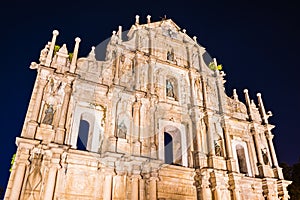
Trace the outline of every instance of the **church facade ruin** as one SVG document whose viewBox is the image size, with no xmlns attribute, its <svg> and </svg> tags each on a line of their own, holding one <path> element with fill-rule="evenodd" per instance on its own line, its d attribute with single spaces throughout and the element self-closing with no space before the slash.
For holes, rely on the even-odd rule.
<svg viewBox="0 0 300 200">
<path fill-rule="evenodd" d="M 73 55 L 69 53 L 66 45 L 56 48 L 56 39 L 59 33 L 54 30 L 52 39 L 41 52 L 39 62 L 31 64 L 30 68 L 38 71 L 21 135 L 16 138 L 17 150 L 5 196 L 6 200 L 26 199 L 63 200 L 71 199 L 90 200 L 123 200 L 127 199 L 140 200 L 197 200 L 288 199 L 287 187 L 291 182 L 284 180 L 281 169 L 278 165 L 273 143 L 272 125 L 267 122 L 272 113 L 265 111 L 261 95 L 257 93 L 258 105 L 251 100 L 245 88 L 245 103 L 241 102 L 234 89 L 232 98 L 226 95 L 224 85 L 224 72 L 217 69 L 218 64 L 197 41 L 197 37 L 191 38 L 169 18 L 153 23 L 148 15 L 146 24 L 139 24 L 139 16 L 136 16 L 136 21 L 127 34 L 129 40 L 124 40 L 121 26 L 112 36 L 108 42 L 104 61 L 97 60 L 94 46 L 87 57 L 77 58 L 80 39 L 76 37 Z"/>
</svg>

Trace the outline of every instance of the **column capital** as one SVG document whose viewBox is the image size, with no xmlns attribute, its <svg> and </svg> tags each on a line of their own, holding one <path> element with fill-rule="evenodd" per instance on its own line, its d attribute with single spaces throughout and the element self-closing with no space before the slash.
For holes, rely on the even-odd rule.
<svg viewBox="0 0 300 200">
<path fill-rule="evenodd" d="M 142 178 L 140 174 L 139 174 L 133 173 L 135 174 L 131 174 L 130 177 L 131 180 L 135 179 L 139 179 L 138 180 Z"/>
</svg>

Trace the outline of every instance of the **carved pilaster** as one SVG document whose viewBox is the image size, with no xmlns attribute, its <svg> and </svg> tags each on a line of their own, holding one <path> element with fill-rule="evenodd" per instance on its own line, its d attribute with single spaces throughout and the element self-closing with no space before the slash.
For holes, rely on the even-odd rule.
<svg viewBox="0 0 300 200">
<path fill-rule="evenodd" d="M 115 61 L 115 73 L 114 80 L 114 84 L 118 85 L 119 84 L 120 76 L 119 78 L 120 64 L 120 52 L 118 48 L 117 49 Z"/>
<path fill-rule="evenodd" d="M 37 79 L 37 80 L 34 87 L 34 91 L 31 98 L 28 111 L 26 118 L 28 117 L 29 119 L 28 118 L 27 128 L 22 132 L 22 136 L 28 138 L 34 138 L 38 124 L 38 117 L 41 109 L 41 105 L 44 91 L 45 86 L 47 82 L 47 80 L 43 77 L 44 78 Z M 28 112 L 32 111 L 31 112 L 31 113 Z"/>
<path fill-rule="evenodd" d="M 267 139 L 268 145 L 269 146 L 272 158 L 273 164 L 274 167 L 278 167 L 278 162 L 274 147 L 273 140 L 274 135 L 271 135 L 273 134 L 269 131 L 271 130 L 268 130 L 266 135 Z"/>
<path fill-rule="evenodd" d="M 47 200 L 52 200 L 54 195 L 54 190 L 56 182 L 58 168 L 60 168 L 60 165 L 58 164 L 52 164 L 49 169 L 47 181 L 45 186 L 46 186 L 44 195 L 44 199 Z"/>
<path fill-rule="evenodd" d="M 252 130 L 252 132 L 254 140 L 256 152 L 258 156 L 258 164 L 261 165 L 263 164 L 263 158 L 262 154 L 259 140 L 259 136 L 256 130 L 255 131 L 255 127 L 253 127 Z"/>
<path fill-rule="evenodd" d="M 111 200 L 112 196 L 112 178 L 114 174 L 115 176 L 115 174 L 113 169 L 109 169 L 105 170 L 104 174 L 105 178 L 104 176 L 103 192 L 103 200 Z"/>
<path fill-rule="evenodd" d="M 140 109 L 141 105 L 140 96 L 137 96 L 137 99 L 135 103 L 134 101 L 133 108 L 133 124 L 134 128 L 133 133 L 133 141 L 132 146 L 133 144 L 132 151 L 133 155 L 140 155 L 141 150 L 140 147 L 141 146 L 140 141 Z"/>
<path fill-rule="evenodd" d="M 65 126 L 67 115 L 68 106 L 69 106 L 70 97 L 72 89 L 70 84 L 66 84 L 64 91 L 65 94 L 64 95 L 63 103 L 61 109 L 61 113 L 58 128 L 56 132 L 55 138 L 54 140 L 56 143 L 63 144 L 65 136 Z"/>
<path fill-rule="evenodd" d="M 131 177 L 131 199 L 134 200 L 139 200 L 139 181 L 141 178 L 142 177 L 138 174 L 132 174 Z"/>
</svg>

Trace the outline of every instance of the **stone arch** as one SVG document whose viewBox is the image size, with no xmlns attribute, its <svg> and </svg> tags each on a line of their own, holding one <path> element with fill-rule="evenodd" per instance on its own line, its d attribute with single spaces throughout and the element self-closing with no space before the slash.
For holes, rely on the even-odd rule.
<svg viewBox="0 0 300 200">
<path fill-rule="evenodd" d="M 84 123 L 88 123 L 88 132 L 86 129 L 85 134 L 88 136 L 86 136 L 86 150 L 94 152 L 99 152 L 103 138 L 104 130 L 104 126 L 103 122 L 104 118 L 104 111 L 105 110 L 101 111 L 97 109 L 86 108 L 88 107 L 77 106 L 75 109 L 73 120 L 71 128 L 70 135 L 67 135 L 65 143 L 70 144 L 73 148 L 77 149 L 77 146 L 79 137 L 85 137 L 85 136 L 80 135 L 80 126 Z"/>
<path fill-rule="evenodd" d="M 163 160 L 164 162 L 166 161 L 165 154 L 166 147 L 165 144 L 165 137 L 167 133 L 172 139 L 172 144 L 169 145 L 172 146 L 172 152 L 173 156 L 172 161 L 173 159 L 172 164 L 186 166 L 188 166 L 187 151 L 187 139 L 186 137 L 187 135 L 185 127 L 183 124 L 177 123 L 170 121 L 164 120 L 160 120 L 159 125 L 159 159 Z"/>
<path fill-rule="evenodd" d="M 252 176 L 252 172 L 250 163 L 250 159 L 246 142 L 239 140 L 232 140 L 233 155 L 236 161 L 236 165 L 237 169 L 240 173 L 243 173 L 249 176 Z"/>
</svg>

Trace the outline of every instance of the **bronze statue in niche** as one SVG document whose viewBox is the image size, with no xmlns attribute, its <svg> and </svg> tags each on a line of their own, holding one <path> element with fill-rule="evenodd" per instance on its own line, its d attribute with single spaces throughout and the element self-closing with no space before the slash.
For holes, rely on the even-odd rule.
<svg viewBox="0 0 300 200">
<path fill-rule="evenodd" d="M 43 124 L 52 125 L 54 114 L 55 110 L 54 112 L 53 105 L 51 104 L 49 105 L 48 105 L 47 109 L 46 109 L 44 118 L 42 122 Z"/>
<path fill-rule="evenodd" d="M 124 121 L 122 121 L 118 126 L 118 132 L 117 137 L 120 138 L 126 139 L 127 129 L 126 124 L 125 126 Z"/>
<path fill-rule="evenodd" d="M 166 91 L 167 97 L 175 98 L 174 90 L 174 86 L 172 82 L 169 80 L 167 80 L 166 83 Z"/>
</svg>

